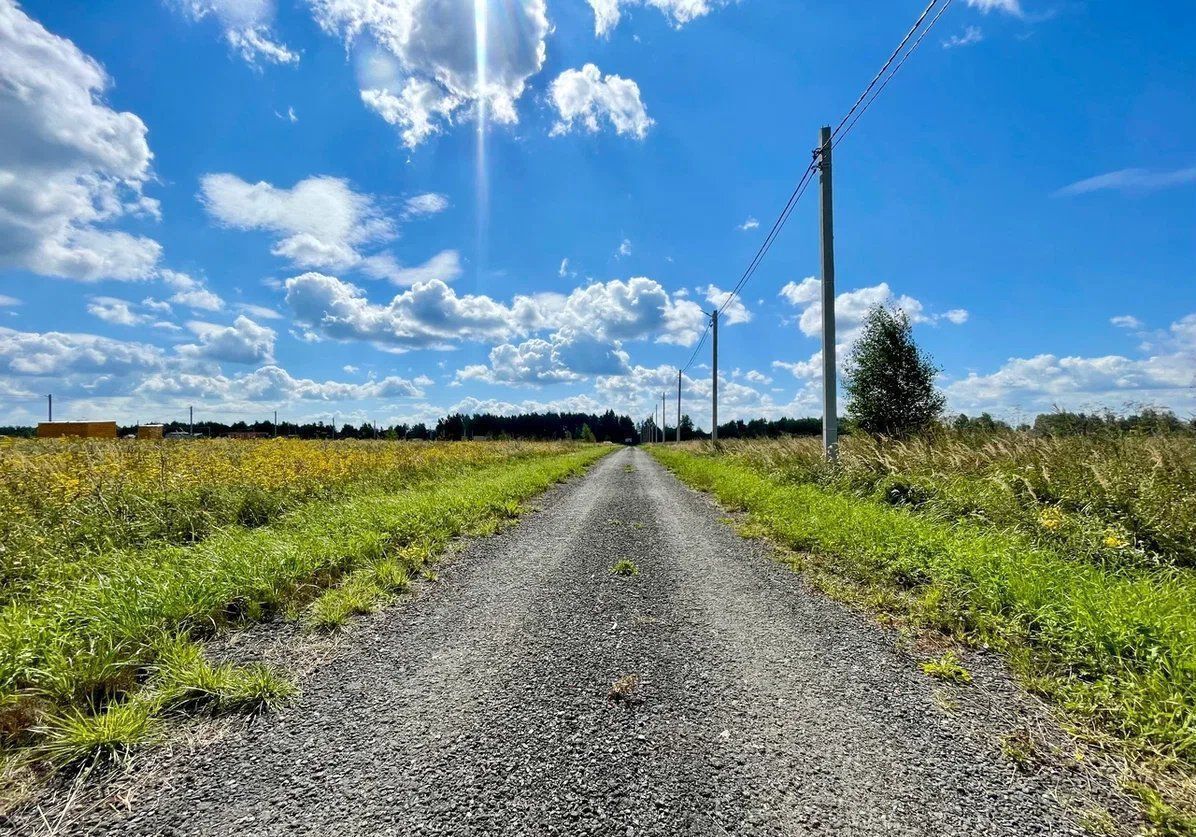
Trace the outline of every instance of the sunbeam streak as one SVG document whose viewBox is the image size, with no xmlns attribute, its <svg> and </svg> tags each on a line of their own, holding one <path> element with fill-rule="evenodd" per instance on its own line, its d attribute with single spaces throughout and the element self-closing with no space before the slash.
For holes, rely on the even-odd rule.
<svg viewBox="0 0 1196 837">
<path fill-rule="evenodd" d="M 476 131 L 476 158 L 477 242 L 476 269 L 479 280 L 484 267 L 485 255 L 485 243 L 488 219 L 488 176 L 486 160 L 487 98 L 488 0 L 474 0 L 476 73 L 477 126 Z"/>
</svg>

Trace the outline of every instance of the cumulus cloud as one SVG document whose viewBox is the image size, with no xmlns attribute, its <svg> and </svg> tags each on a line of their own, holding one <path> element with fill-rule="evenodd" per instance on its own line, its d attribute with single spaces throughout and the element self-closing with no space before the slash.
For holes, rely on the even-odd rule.
<svg viewBox="0 0 1196 837">
<path fill-rule="evenodd" d="M 444 282 L 437 280 L 417 283 L 395 297 L 385 306 L 371 303 L 360 288 L 332 276 L 309 272 L 286 281 L 286 300 L 298 320 L 319 336 L 342 340 L 364 340 L 400 348 L 445 348 L 463 340 L 490 340 L 525 334 L 544 327 L 544 305 L 540 299 L 520 295 L 508 306 L 482 295 L 458 295 Z"/>
<path fill-rule="evenodd" d="M 270 364 L 252 371 L 232 376 L 203 374 L 191 372 L 159 372 L 148 376 L 136 388 L 137 394 L 152 396 L 182 396 L 240 402 L 288 403 L 297 400 L 335 402 L 390 398 L 424 397 L 424 390 L 413 381 L 395 375 L 361 384 L 328 380 L 321 382 L 305 378 L 295 378 L 283 368 Z"/>
<path fill-rule="evenodd" d="M 1143 322 L 1136 317 L 1131 315 L 1119 315 L 1111 318 L 1110 323 L 1116 327 L 1135 330 L 1143 328 Z"/>
<path fill-rule="evenodd" d="M 744 222 L 736 227 L 741 231 L 750 231 L 759 228 L 760 224 L 758 220 L 753 216 L 749 216 Z"/>
<path fill-rule="evenodd" d="M 179 353 L 187 357 L 232 363 L 253 364 L 272 361 L 276 333 L 272 329 L 258 324 L 246 316 L 241 315 L 236 318 L 231 326 L 223 326 L 201 321 L 191 321 L 187 326 L 198 338 L 198 343 L 179 346 Z"/>
<path fill-rule="evenodd" d="M 611 74 L 604 77 L 596 64 L 586 64 L 580 70 L 570 69 L 563 72 L 552 82 L 550 92 L 551 102 L 557 111 L 558 119 L 552 130 L 553 135 L 566 134 L 579 124 L 592 134 L 599 131 L 603 121 L 608 122 L 619 135 L 627 135 L 643 140 L 653 123 L 641 99 L 639 87 L 635 81 Z"/>
<path fill-rule="evenodd" d="M 752 318 L 751 312 L 747 310 L 741 296 L 736 296 L 720 315 L 720 323 L 727 325 L 734 325 L 749 322 Z M 721 308 L 727 301 L 730 296 L 730 292 L 721 289 L 711 283 L 705 288 L 706 301 L 715 308 Z"/>
<path fill-rule="evenodd" d="M 1178 409 L 1196 405 L 1193 393 L 1196 386 L 1196 314 L 1190 314 L 1172 323 L 1167 332 L 1158 338 L 1151 354 L 1134 358 L 1118 355 L 1091 357 L 1041 354 L 1025 358 L 1011 358 L 993 372 L 986 374 L 973 372 L 945 387 L 951 408 L 968 412 L 986 411 L 1007 412 L 1015 408 L 1037 412 L 1059 407 L 1090 410 L 1121 407 L 1127 404 L 1160 404 Z"/>
<path fill-rule="evenodd" d="M 278 236 L 272 252 L 302 269 L 347 269 L 357 265 L 364 259 L 358 248 L 393 238 L 395 234 L 394 226 L 379 209 L 371 196 L 354 192 L 345 179 L 322 176 L 311 177 L 300 181 L 291 188 L 280 188 L 266 182 L 248 183 L 233 174 L 206 174 L 201 181 L 200 199 L 211 216 L 224 225 L 241 230 L 266 230 Z"/>
<path fill-rule="evenodd" d="M 635 5 L 652 7 L 665 14 L 672 26 L 679 27 L 697 18 L 708 14 L 716 7 L 726 5 L 730 0 L 588 0 L 595 16 L 595 32 L 597 36 L 606 36 L 616 27 L 622 16 L 622 8 Z"/>
<path fill-rule="evenodd" d="M 625 280 L 613 280 L 577 288 L 568 297 L 542 298 L 542 326 L 556 330 L 547 339 L 533 338 L 517 345 L 503 344 L 491 350 L 489 365 L 472 365 L 458 372 L 457 380 L 482 380 L 494 383 L 535 384 L 578 380 L 594 376 L 622 374 L 628 370 L 629 356 L 624 347 L 625 342 L 655 338 L 657 342 L 690 345 L 697 341 L 706 318 L 696 303 L 671 297 L 660 284 L 644 276 Z"/>
<path fill-rule="evenodd" d="M 160 276 L 164 283 L 175 292 L 169 297 L 169 302 L 185 306 L 195 310 L 213 312 L 223 310 L 224 302 L 220 296 L 206 287 L 205 283 L 185 273 L 172 270 L 165 269 L 160 272 Z"/>
<path fill-rule="evenodd" d="M 479 84 L 476 48 L 478 37 L 475 3 L 464 0 L 310 0 L 314 18 L 321 28 L 344 39 L 347 45 L 356 46 L 358 79 L 363 104 L 400 130 L 404 144 L 413 149 L 472 107 L 503 125 L 518 122 L 516 107 L 530 77 L 542 69 L 546 56 L 546 38 L 550 30 L 545 0 L 512 0 L 501 5 L 502 14 L 493 13 L 493 4 L 482 5 L 492 13 L 485 15 L 485 41 L 488 47 L 484 84 Z"/>
<path fill-rule="evenodd" d="M 201 20 L 210 16 L 218 22 L 230 47 L 248 63 L 255 64 L 261 61 L 280 64 L 298 63 L 299 55 L 274 38 L 271 29 L 276 10 L 274 0 L 169 0 L 167 1 L 193 20 Z M 291 110 L 291 121 L 295 121 Z"/>
<path fill-rule="evenodd" d="M 914 324 L 936 325 L 945 322 L 955 325 L 961 325 L 967 322 L 970 313 L 964 309 L 952 309 L 942 314 L 927 312 L 922 302 L 910 296 L 895 294 L 887 283 L 879 284 L 837 294 L 835 303 L 836 325 L 836 358 L 840 367 L 862 331 L 863 324 L 869 312 L 877 306 L 901 309 Z M 816 277 L 808 277 L 800 282 L 788 282 L 778 293 L 786 302 L 799 309 L 798 326 L 801 332 L 808 337 L 820 337 L 822 331 L 821 283 Z M 821 379 L 821 351 L 817 351 L 806 361 L 773 361 L 773 369 L 785 369 L 799 379 Z"/>
<path fill-rule="evenodd" d="M 135 280 L 151 277 L 162 251 L 154 240 L 109 228 L 110 223 L 130 215 L 157 216 L 158 204 L 141 193 L 151 174 L 152 155 L 146 140 L 146 125 L 134 114 L 112 110 L 101 98 L 111 82 L 103 68 L 68 40 L 51 34 L 9 0 L 0 3 L 0 158 L 0 266 L 23 268 L 44 275 L 86 281 L 106 279 Z"/>
<path fill-rule="evenodd" d="M 121 341 L 88 334 L 57 332 L 23 332 L 0 327 L 0 371 L 10 375 L 61 378 L 78 374 L 124 375 L 129 373 L 160 368 L 166 360 L 163 351 L 157 347 L 142 343 Z"/>
<path fill-rule="evenodd" d="M 1101 191 L 1115 191 L 1140 194 L 1168 188 L 1196 183 L 1196 167 L 1188 167 L 1170 171 L 1154 172 L 1139 168 L 1124 169 L 1099 175 L 1075 182 L 1056 191 L 1054 196 L 1061 197 L 1076 196 Z"/>
</svg>

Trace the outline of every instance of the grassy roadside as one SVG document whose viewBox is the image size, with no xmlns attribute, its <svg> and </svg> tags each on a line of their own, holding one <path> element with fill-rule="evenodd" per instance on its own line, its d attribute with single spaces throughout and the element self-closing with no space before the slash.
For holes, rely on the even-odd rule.
<svg viewBox="0 0 1196 837">
<path fill-rule="evenodd" d="M 603 446 L 586 446 L 464 468 L 401 491 L 365 490 L 335 502 L 306 503 L 260 528 L 226 527 L 191 546 L 164 546 L 107 555 L 103 570 L 70 584 L 44 588 L 37 597 L 9 601 L 0 612 L 0 728 L 6 753 L 38 754 L 61 762 L 96 754 L 118 754 L 129 746 L 155 739 L 158 733 L 157 719 L 162 713 L 203 707 L 252 708 L 282 700 L 293 687 L 267 669 L 209 664 L 196 642 L 223 626 L 285 612 L 321 629 L 341 624 L 350 614 L 370 610 L 381 597 L 401 589 L 455 536 L 489 533 L 518 514 L 522 502 L 587 467 L 611 449 Z"/>
<path fill-rule="evenodd" d="M 1027 685 L 1057 702 L 1072 717 L 1130 756 L 1146 783 L 1139 794 L 1143 799 L 1162 790 L 1152 818 L 1163 834 L 1196 834 L 1192 776 L 1196 761 L 1196 575 L 1177 568 L 1104 567 L 1081 561 L 1037 543 L 1021 532 L 970 522 L 951 522 L 810 484 L 794 484 L 761 473 L 747 465 L 690 451 L 657 447 L 651 453 L 690 486 L 711 493 L 725 506 L 749 513 L 749 526 L 810 557 L 819 573 L 863 591 L 859 599 L 970 641 L 988 643 L 1006 652 Z"/>
</svg>

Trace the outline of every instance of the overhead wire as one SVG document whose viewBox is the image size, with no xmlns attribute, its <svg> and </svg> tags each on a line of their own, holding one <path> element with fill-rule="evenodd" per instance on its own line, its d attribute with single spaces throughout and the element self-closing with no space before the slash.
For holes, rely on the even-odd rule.
<svg viewBox="0 0 1196 837">
<path fill-rule="evenodd" d="M 858 121 L 884 90 L 950 6 L 953 0 L 930 0 L 909 30 L 831 133 L 828 145 L 833 149 L 848 135 Z M 739 295 L 743 288 L 752 277 L 776 240 L 819 169 L 823 148 L 814 149 L 812 160 L 744 272 L 718 308 L 717 313 L 722 314 Z M 939 10 L 924 28 L 923 24 L 937 5 Z M 697 351 L 683 369 L 688 369 L 696 356 Z M 705 340 L 704 335 L 699 348 Z"/>
</svg>

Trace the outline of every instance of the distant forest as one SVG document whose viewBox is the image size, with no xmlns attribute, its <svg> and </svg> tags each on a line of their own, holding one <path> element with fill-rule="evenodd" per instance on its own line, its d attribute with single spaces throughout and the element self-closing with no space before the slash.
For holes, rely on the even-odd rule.
<svg viewBox="0 0 1196 837">
<path fill-rule="evenodd" d="M 205 437 L 226 437 L 231 435 L 282 436 L 309 439 L 380 439 L 399 440 L 525 439 L 538 440 L 570 439 L 639 444 L 642 429 L 650 442 L 660 432 L 649 423 L 645 428 L 627 416 L 608 411 L 602 414 L 544 412 L 506 416 L 490 414 L 454 414 L 439 419 L 433 427 L 423 423 L 385 426 L 344 424 L 279 422 L 276 427 L 271 421 L 222 423 L 202 420 L 190 428 L 186 422 L 166 422 L 166 433 L 189 433 Z M 1166 410 L 1145 409 L 1136 414 L 1121 416 L 1111 413 L 1080 413 L 1060 411 L 1038 415 L 1032 424 L 1021 424 L 1016 428 L 985 413 L 975 417 L 958 414 L 943 423 L 958 432 L 1029 431 L 1039 435 L 1089 435 L 1113 433 L 1196 433 L 1196 418 L 1185 420 Z M 821 435 L 821 418 L 758 419 L 736 420 L 719 425 L 719 439 L 771 438 Z M 688 415 L 681 416 L 681 440 L 709 439 L 709 432 L 696 427 Z M 25 426 L 0 426 L 0 436 L 33 437 L 36 428 Z M 118 427 L 121 436 L 136 433 L 136 425 Z M 676 440 L 676 424 L 665 429 L 669 441 Z M 850 423 L 840 419 L 840 433 L 851 433 Z"/>
</svg>

